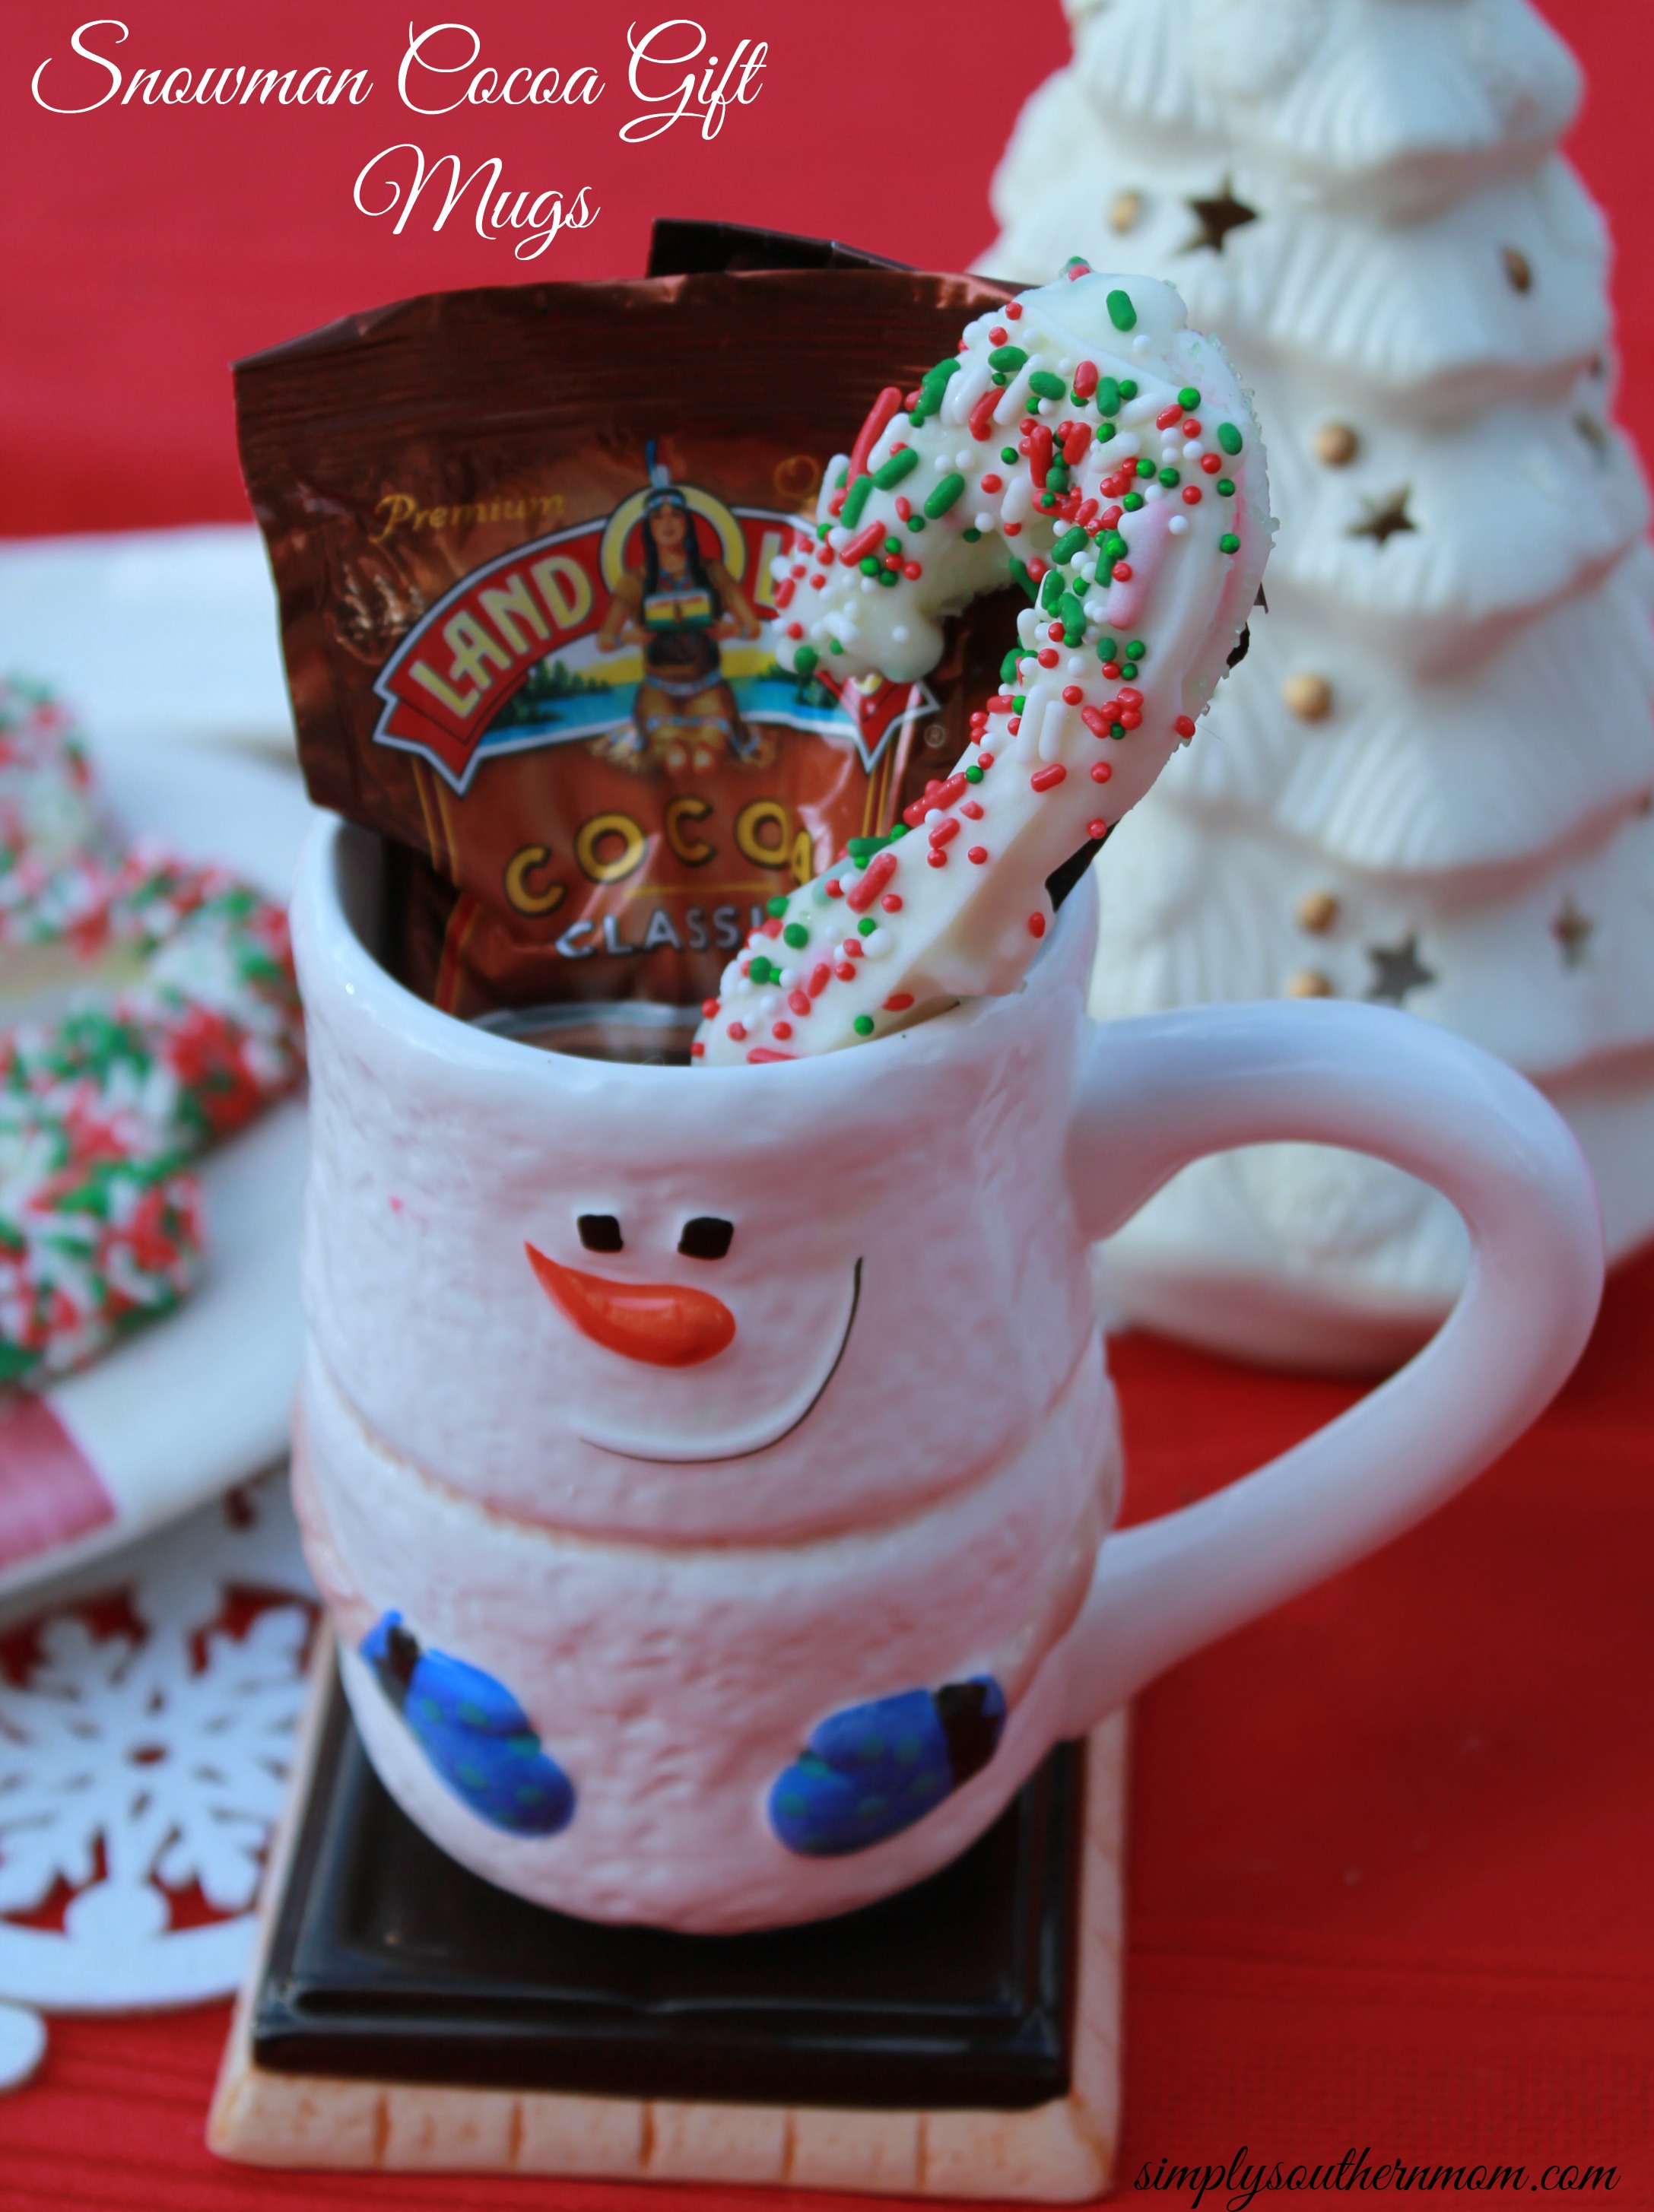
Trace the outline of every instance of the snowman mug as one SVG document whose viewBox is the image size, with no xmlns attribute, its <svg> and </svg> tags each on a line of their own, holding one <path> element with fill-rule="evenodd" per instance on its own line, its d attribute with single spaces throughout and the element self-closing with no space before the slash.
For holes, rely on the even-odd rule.
<svg viewBox="0 0 1654 2212">
<path fill-rule="evenodd" d="M 409 1816 L 453 1857 L 506 1889 L 577 1915 L 714 1933 L 796 1922 L 855 1908 L 938 1869 L 992 1822 L 1055 1741 L 1080 1735 L 1164 1667 L 1395 1536 L 1469 1480 L 1537 1414 L 1572 1367 L 1602 1288 L 1602 1237 L 1590 1176 L 1563 1121 L 1527 1083 L 1486 1054 L 1412 1016 L 1334 1003 L 1228 1006 L 1093 1025 L 1083 1011 L 1096 925 L 1091 883 L 1070 898 L 1022 987 L 852 1050 L 757 1069 L 611 1065 L 548 1051 L 454 1020 L 404 991 L 375 959 L 381 851 L 367 833 L 331 824 L 312 841 L 295 903 L 295 945 L 311 1034 L 313 1153 L 304 1232 L 307 1353 L 296 1417 L 295 1478 L 309 1558 L 338 1626 L 346 1692 L 372 1763 Z M 1275 1139 L 1326 1142 L 1377 1155 L 1436 1186 L 1465 1218 L 1475 1257 L 1459 1307 L 1411 1364 L 1310 1438 L 1212 1498 L 1116 1534 L 1121 1447 L 1087 1254 L 1193 1157 Z"/>
</svg>

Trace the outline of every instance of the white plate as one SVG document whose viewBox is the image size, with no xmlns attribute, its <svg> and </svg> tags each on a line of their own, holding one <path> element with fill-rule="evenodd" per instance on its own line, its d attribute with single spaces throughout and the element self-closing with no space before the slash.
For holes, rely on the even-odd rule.
<svg viewBox="0 0 1654 2212">
<path fill-rule="evenodd" d="M 276 598 L 258 532 L 250 524 L 0 543 L 0 672 L 26 674 L 49 684 L 75 707 L 101 751 L 139 744 L 150 753 L 200 743 L 261 749 L 292 758 L 295 738 L 283 671 Z"/>
<path fill-rule="evenodd" d="M 0 1602 L 150 1531 L 283 1456 L 300 1344 L 297 1273 L 298 1224 L 306 1156 L 305 1109 L 291 1100 L 202 1163 L 208 1244 L 205 1279 L 179 1311 L 40 1396 L 17 1395 L 0 1416 Z M 187 858 L 222 861 L 284 903 L 301 846 L 314 816 L 295 773 L 262 760 L 185 745 L 167 750 L 113 739 L 93 746 L 108 803 L 129 834 L 150 833 Z"/>
</svg>

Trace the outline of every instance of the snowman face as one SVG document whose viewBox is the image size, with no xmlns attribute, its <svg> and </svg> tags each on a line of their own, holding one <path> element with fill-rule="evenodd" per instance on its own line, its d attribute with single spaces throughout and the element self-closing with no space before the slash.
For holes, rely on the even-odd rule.
<svg viewBox="0 0 1654 2212">
<path fill-rule="evenodd" d="M 314 1158 L 305 1299 L 313 1339 L 347 1401 L 397 1456 L 507 1516 L 591 1534 L 664 1543 L 783 1542 L 898 1520 L 957 1488 L 971 1486 L 1034 1429 L 1069 1382 L 1095 1326 L 1080 1243 L 1062 1230 L 1063 1146 L 1028 1134 L 1065 1095 L 1060 1055 L 979 1071 L 982 1113 L 952 1118 L 969 1085 L 950 1067 L 932 1104 L 915 1070 L 884 1113 L 814 1114 L 809 1096 L 839 1075 L 827 1060 L 787 1091 L 785 1126 L 759 1126 L 728 1110 L 715 1075 L 658 1069 L 595 1100 L 571 1096 L 575 1066 L 538 1066 L 525 1047 L 483 1109 L 432 1111 L 429 1089 L 359 1085 L 348 1124 L 322 1104 Z M 324 1095 L 331 1076 L 330 1040 L 319 1023 L 312 1056 Z M 463 1163 L 452 1133 L 464 1121 Z"/>
<path fill-rule="evenodd" d="M 524 1248 L 533 1277 L 566 1322 L 600 1351 L 648 1370 L 696 1370 L 731 1351 L 741 1332 L 734 1311 L 707 1284 L 683 1279 L 642 1282 L 559 1261 L 529 1242 Z M 842 1329 L 801 1362 L 802 1374 L 790 1389 L 786 1373 L 776 1375 L 758 1404 L 731 1405 L 729 1419 L 716 1431 L 653 1433 L 632 1418 L 605 1416 L 617 1390 L 623 1400 L 630 1377 L 599 1359 L 590 1379 L 590 1407 L 570 1407 L 570 1425 L 582 1443 L 625 1459 L 684 1463 L 751 1457 L 788 1437 L 814 1411 L 845 1355 L 860 1300 L 861 1259 L 854 1261 Z M 686 1221 L 677 1243 L 677 1257 L 707 1265 L 726 1260 L 734 1242 L 734 1223 L 721 1216 L 698 1215 Z M 626 1249 L 623 1222 L 611 1212 L 581 1212 L 575 1224 L 585 1254 L 618 1255 Z M 689 1407 L 680 1402 L 675 1416 L 681 1425 Z"/>
<path fill-rule="evenodd" d="M 411 1472 L 503 1517 L 583 1536 L 664 1547 L 781 1544 L 904 1522 L 935 1500 L 976 1488 L 1030 1438 L 1097 1358 L 1095 1311 L 1067 1184 L 1064 1134 L 1091 931 L 1063 927 L 1020 992 L 861 1049 L 773 1071 L 625 1067 L 548 1053 L 465 1027 L 399 991 L 367 952 L 315 866 L 296 910 L 313 1069 L 312 1170 L 307 1206 L 304 1303 L 312 1349 L 353 1419 Z"/>
</svg>

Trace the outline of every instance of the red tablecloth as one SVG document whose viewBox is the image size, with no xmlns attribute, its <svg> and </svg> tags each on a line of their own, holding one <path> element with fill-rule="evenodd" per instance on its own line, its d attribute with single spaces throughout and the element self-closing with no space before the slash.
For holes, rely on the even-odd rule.
<svg viewBox="0 0 1654 2212">
<path fill-rule="evenodd" d="M 1372 2160 L 1613 2164 L 1615 2205 L 1654 2206 L 1654 1517 L 1648 1423 L 1654 1360 L 1654 1261 L 1615 1285 L 1597 1339 L 1561 1402 L 1505 1462 L 1432 1522 L 1377 1558 L 1178 1669 L 1140 1703 L 1134 1783 L 1124 2180 L 1170 2160 L 1320 2161 L 1371 2144 Z M 64 55 L 82 10 L 31 3 L 0 15 L 0 532 L 123 526 L 244 514 L 230 440 L 227 360 L 350 309 L 437 284 L 635 271 L 651 212 L 711 213 L 841 236 L 931 265 L 961 264 L 990 237 L 985 184 L 1016 103 L 1066 50 L 1055 3 L 891 10 L 871 1 L 702 9 L 715 50 L 767 36 L 771 65 L 762 97 L 708 144 L 680 129 L 652 148 L 619 148 L 629 3 L 551 12 L 504 0 L 473 13 L 490 61 L 601 59 L 611 88 L 595 110 L 414 122 L 389 103 L 407 13 L 356 0 L 252 0 L 230 12 L 192 0 L 153 0 L 120 52 L 155 64 L 373 64 L 377 101 L 356 115 L 129 110 L 54 119 L 27 100 L 35 64 Z M 265 2177 L 214 2166 L 200 2129 L 227 2014 L 216 2008 L 141 2022 L 56 2022 L 42 2080 L 0 2107 L 0 2208 L 158 2208 L 660 2206 L 664 2192 L 543 2183 Z M 1141 1340 L 1120 1346 L 1136 1513 L 1193 1496 L 1298 1436 L 1348 1398 L 1336 1385 L 1261 1376 Z M 1654 19 L 1645 0 L 1548 0 L 1592 72 L 1590 106 L 1572 149 L 1615 225 L 1627 422 L 1654 430 L 1654 139 L 1644 112 Z M 507 161 L 508 181 L 593 185 L 602 219 L 525 270 L 461 228 L 396 239 L 350 208 L 350 182 L 367 155 L 399 137 Z"/>
</svg>

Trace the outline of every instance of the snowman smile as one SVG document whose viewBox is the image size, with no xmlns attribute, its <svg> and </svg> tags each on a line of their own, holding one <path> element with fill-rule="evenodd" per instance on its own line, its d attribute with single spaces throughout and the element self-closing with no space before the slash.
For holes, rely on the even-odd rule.
<svg viewBox="0 0 1654 2212">
<path fill-rule="evenodd" d="M 711 1294 L 679 1285 L 623 1284 L 560 1266 L 530 1245 L 525 1247 L 540 1286 L 581 1332 L 610 1349 L 657 1366 L 687 1367 L 714 1358 L 732 1341 L 737 1330 L 733 1315 Z M 681 1443 L 669 1443 L 654 1436 L 581 1424 L 575 1429 L 581 1441 L 617 1456 L 659 1463 L 702 1464 L 748 1456 L 774 1448 L 804 1423 L 825 1392 L 844 1357 L 859 1307 L 863 1261 L 854 1264 L 847 1311 L 830 1360 L 820 1373 L 757 1426 L 715 1438 L 687 1436 Z"/>
</svg>

